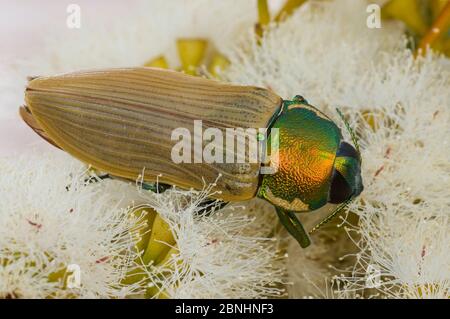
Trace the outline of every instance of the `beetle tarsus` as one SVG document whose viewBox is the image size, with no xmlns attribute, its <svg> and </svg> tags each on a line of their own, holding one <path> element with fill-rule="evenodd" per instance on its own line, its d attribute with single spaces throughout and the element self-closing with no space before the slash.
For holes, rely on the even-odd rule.
<svg viewBox="0 0 450 319">
<path fill-rule="evenodd" d="M 294 212 L 291 212 L 278 207 L 276 207 L 276 210 L 281 223 L 286 229 L 298 242 L 303 249 L 307 247 L 312 243 L 308 235 L 303 226 L 296 216 Z"/>
<path fill-rule="evenodd" d="M 141 188 L 144 190 L 150 191 L 156 193 L 162 193 L 166 191 L 168 189 L 172 187 L 171 185 L 160 183 L 159 182 L 155 183 L 149 183 L 143 182 L 141 183 L 140 184 Z"/>
<path fill-rule="evenodd" d="M 197 212 L 198 215 L 207 216 L 211 215 L 215 211 L 223 209 L 227 204 L 228 206 L 228 202 L 221 201 L 214 199 L 207 199 L 203 201 L 198 205 L 199 210 Z"/>
</svg>

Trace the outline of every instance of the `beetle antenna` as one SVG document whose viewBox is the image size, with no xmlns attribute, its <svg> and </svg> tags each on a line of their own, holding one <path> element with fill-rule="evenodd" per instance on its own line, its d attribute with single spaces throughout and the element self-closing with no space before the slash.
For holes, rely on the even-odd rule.
<svg viewBox="0 0 450 319">
<path fill-rule="evenodd" d="M 351 203 L 354 199 L 354 197 L 352 197 L 340 205 L 336 207 L 336 209 L 324 219 L 315 226 L 309 231 L 309 234 L 311 234 L 318 230 L 320 228 L 325 224 L 332 220 L 339 213 Z"/>
<path fill-rule="evenodd" d="M 336 110 L 342 120 L 345 124 L 346 128 L 349 133 L 357 151 L 360 155 L 360 149 L 357 136 L 356 135 L 350 125 L 348 121 L 347 121 L 342 113 L 339 108 L 336 108 Z"/>
</svg>

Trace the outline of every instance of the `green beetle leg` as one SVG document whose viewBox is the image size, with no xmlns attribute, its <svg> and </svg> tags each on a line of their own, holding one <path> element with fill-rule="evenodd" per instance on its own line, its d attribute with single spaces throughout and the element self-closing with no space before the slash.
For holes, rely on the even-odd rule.
<svg viewBox="0 0 450 319">
<path fill-rule="evenodd" d="M 87 178 L 84 179 L 84 183 L 87 184 L 91 184 L 96 183 L 102 180 L 108 179 L 112 179 L 112 177 L 108 174 L 101 174 L 103 175 L 95 176 L 91 176 Z M 68 185 L 65 187 L 66 191 L 69 191 L 70 189 L 70 185 Z"/>
<path fill-rule="evenodd" d="M 108 174 L 101 174 L 103 175 L 95 176 L 91 176 L 85 179 L 84 180 L 85 183 L 89 184 L 98 182 L 100 180 L 109 179 L 112 177 Z"/>
<path fill-rule="evenodd" d="M 150 192 L 157 193 L 162 193 L 166 191 L 168 189 L 172 187 L 172 186 L 166 184 L 158 183 L 151 183 L 141 182 L 140 185 L 143 190 L 152 191 Z"/>
<path fill-rule="evenodd" d="M 172 187 L 172 186 L 166 184 L 160 183 L 155 183 L 139 182 L 139 184 L 143 190 L 150 191 L 156 193 L 162 193 L 166 190 Z M 101 180 L 110 179 L 114 179 L 119 180 L 128 181 L 127 179 L 116 177 L 107 173 L 100 175 L 96 176 L 92 176 L 84 180 L 85 183 L 95 183 L 100 181 Z"/>
<path fill-rule="evenodd" d="M 276 207 L 276 210 L 281 223 L 287 230 L 299 243 L 302 248 L 308 247 L 311 243 L 310 239 L 302 224 L 298 219 L 293 212 L 282 209 L 283 208 Z"/>
<path fill-rule="evenodd" d="M 201 215 L 210 215 L 213 211 L 222 209 L 229 203 L 227 202 L 219 201 L 215 199 L 206 199 L 198 205 L 199 209 L 198 209 L 197 213 Z M 173 187 L 167 184 L 159 183 L 154 183 L 140 182 L 140 187 L 141 185 L 142 190 L 149 191 L 155 193 L 162 193 L 169 189 Z M 102 175 L 90 177 L 85 179 L 85 183 L 94 183 L 100 180 L 111 179 L 117 179 L 121 180 L 121 178 L 117 178 L 108 174 L 102 174 Z"/>
<path fill-rule="evenodd" d="M 201 215 L 208 216 L 215 211 L 223 209 L 225 206 L 229 204 L 229 202 L 220 201 L 215 199 L 206 199 L 198 205 L 198 209 L 197 214 Z"/>
</svg>

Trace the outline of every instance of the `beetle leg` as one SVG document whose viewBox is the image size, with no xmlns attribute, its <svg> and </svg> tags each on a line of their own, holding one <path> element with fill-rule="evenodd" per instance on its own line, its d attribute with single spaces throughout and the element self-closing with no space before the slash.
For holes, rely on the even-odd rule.
<svg viewBox="0 0 450 319">
<path fill-rule="evenodd" d="M 201 202 L 198 206 L 199 209 L 196 214 L 209 216 L 212 213 L 217 210 L 220 210 L 226 206 L 229 202 L 219 201 L 215 199 L 205 199 L 205 200 Z"/>
<path fill-rule="evenodd" d="M 144 190 L 150 191 L 156 193 L 162 193 L 168 189 L 172 187 L 172 186 L 166 184 L 158 183 L 147 183 L 143 182 L 141 183 L 140 184 L 141 188 Z"/>
<path fill-rule="evenodd" d="M 199 204 L 199 209 L 198 213 L 202 215 L 210 215 L 213 211 L 222 209 L 229 203 L 221 201 L 217 204 L 215 204 L 216 200 L 212 199 L 207 199 Z M 173 186 L 161 183 L 152 183 L 140 182 L 140 185 L 143 190 L 150 191 L 154 193 L 162 193 Z M 116 179 L 120 180 L 123 178 L 117 178 L 111 175 L 106 173 L 95 177 L 90 177 L 85 179 L 85 183 L 94 183 L 100 180 L 109 179 Z M 126 181 L 126 179 L 122 179 Z"/>
<path fill-rule="evenodd" d="M 108 174 L 105 174 L 97 176 L 98 178 L 98 179 L 102 180 L 107 179 L 112 179 L 112 177 Z M 91 179 L 92 181 L 92 178 Z"/>
<path fill-rule="evenodd" d="M 163 193 L 163 192 L 171 187 L 170 185 L 159 183 L 152 183 L 140 182 L 140 185 L 143 190 L 151 191 L 155 193 Z M 130 181 L 127 179 L 116 177 L 107 173 L 101 175 L 89 177 L 84 180 L 85 183 L 94 183 L 99 181 L 100 180 L 111 179 L 122 180 L 128 182 Z"/>
<path fill-rule="evenodd" d="M 302 248 L 308 247 L 311 243 L 310 239 L 303 226 L 296 216 L 294 212 L 288 211 L 278 207 L 276 207 L 276 210 L 281 223 L 286 229 L 298 242 Z"/>
<path fill-rule="evenodd" d="M 217 204 L 215 204 L 216 200 L 214 199 L 207 199 L 199 204 L 199 208 L 198 214 L 203 215 L 210 215 L 213 211 L 222 209 L 229 203 L 221 201 Z M 141 182 L 140 185 L 143 190 L 150 191 L 156 193 L 162 193 L 168 189 L 172 187 L 172 186 L 166 184 L 160 183 L 151 183 Z M 122 178 L 117 178 L 106 173 L 98 176 L 93 176 L 85 179 L 85 183 L 94 183 L 100 180 L 111 179 L 120 179 Z"/>
</svg>

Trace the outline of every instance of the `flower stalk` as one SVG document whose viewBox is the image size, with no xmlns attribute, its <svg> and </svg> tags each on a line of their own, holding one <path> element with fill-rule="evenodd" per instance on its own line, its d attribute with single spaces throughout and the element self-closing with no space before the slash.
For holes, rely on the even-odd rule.
<svg viewBox="0 0 450 319">
<path fill-rule="evenodd" d="M 418 49 L 418 54 L 424 55 L 429 47 L 431 48 L 437 41 L 437 40 L 441 38 L 445 35 L 449 28 L 450 24 L 450 1 L 447 1 L 447 3 L 444 7 L 439 15 L 421 40 Z"/>
</svg>

